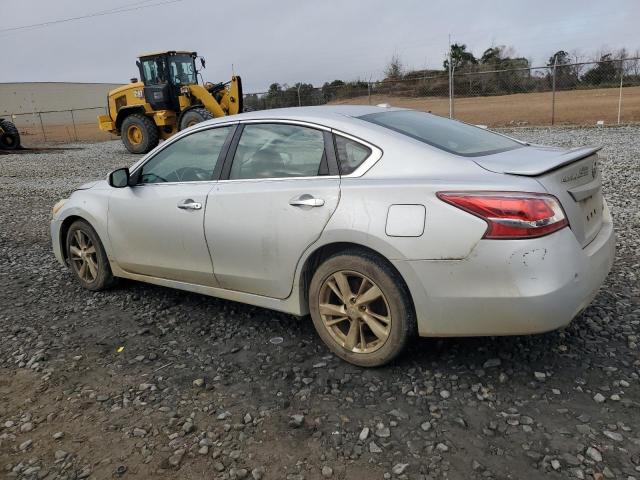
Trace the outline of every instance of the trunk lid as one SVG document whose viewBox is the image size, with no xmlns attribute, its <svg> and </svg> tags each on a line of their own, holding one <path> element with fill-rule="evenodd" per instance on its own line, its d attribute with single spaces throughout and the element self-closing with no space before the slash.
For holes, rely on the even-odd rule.
<svg viewBox="0 0 640 480">
<path fill-rule="evenodd" d="M 569 150 L 555 147 L 527 146 L 522 148 L 488 156 L 474 158 L 475 162 L 482 167 L 493 172 L 534 177 L 549 193 L 557 197 L 565 211 L 571 228 L 580 244 L 584 247 L 594 239 L 602 227 L 603 209 L 602 183 L 597 154 L 601 147 L 582 147 Z"/>
</svg>

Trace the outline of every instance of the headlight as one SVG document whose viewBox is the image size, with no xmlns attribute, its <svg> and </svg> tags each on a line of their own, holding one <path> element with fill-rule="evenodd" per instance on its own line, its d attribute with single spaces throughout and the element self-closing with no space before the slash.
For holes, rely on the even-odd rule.
<svg viewBox="0 0 640 480">
<path fill-rule="evenodd" d="M 182 86 L 180 89 L 181 94 L 183 94 L 185 95 L 190 93 L 190 88 L 187 86 Z"/>
<path fill-rule="evenodd" d="M 56 215 L 64 205 L 67 201 L 69 199 L 61 199 L 53 206 L 52 211 L 52 216 L 55 217 Z"/>
</svg>

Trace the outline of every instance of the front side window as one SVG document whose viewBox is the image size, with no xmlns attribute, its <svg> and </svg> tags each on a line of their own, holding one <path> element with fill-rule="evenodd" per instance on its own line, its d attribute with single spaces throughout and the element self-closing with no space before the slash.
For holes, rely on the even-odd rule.
<svg viewBox="0 0 640 480">
<path fill-rule="evenodd" d="M 336 134 L 335 139 L 336 153 L 338 160 L 341 175 L 347 175 L 352 173 L 372 154 L 371 149 L 360 143 Z"/>
<path fill-rule="evenodd" d="M 170 70 L 171 80 L 174 85 L 185 85 L 198 83 L 196 81 L 196 75 L 193 58 L 188 55 L 175 55 L 170 57 Z"/>
<path fill-rule="evenodd" d="M 234 158 L 229 176 L 230 179 L 246 179 L 318 176 L 323 172 L 323 166 L 326 162 L 324 136 L 322 131 L 311 128 L 294 125 L 280 124 L 249 124 L 244 127 Z"/>
<path fill-rule="evenodd" d="M 423 142 L 445 151 L 462 156 L 479 156 L 511 150 L 523 145 L 507 137 L 471 125 L 430 114 L 411 110 L 401 110 L 388 112 L 368 114 L 358 118 L 387 128 Z"/>
<path fill-rule="evenodd" d="M 209 181 L 213 179 L 213 172 L 219 156 L 230 131 L 231 127 L 221 127 L 193 133 L 176 141 L 162 150 L 143 165 L 139 183 L 145 184 L 156 183 L 202 181 Z"/>
<path fill-rule="evenodd" d="M 167 82 L 166 65 L 164 59 L 160 57 L 143 60 L 142 62 L 144 77 L 144 81 L 145 85 L 152 85 L 163 84 Z"/>
</svg>

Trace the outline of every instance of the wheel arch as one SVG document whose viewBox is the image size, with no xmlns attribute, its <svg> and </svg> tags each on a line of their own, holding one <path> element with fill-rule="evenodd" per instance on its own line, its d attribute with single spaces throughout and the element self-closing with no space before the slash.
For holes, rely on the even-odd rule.
<svg viewBox="0 0 640 480">
<path fill-rule="evenodd" d="M 68 255 L 66 249 L 66 238 L 69 228 L 75 221 L 80 220 L 85 222 L 95 231 L 102 246 L 105 250 L 107 256 L 111 261 L 110 250 L 110 246 L 106 233 L 103 229 L 99 228 L 97 220 L 91 218 L 91 215 L 83 214 L 83 212 L 74 211 L 62 219 L 60 223 L 58 239 L 61 255 L 66 265 L 68 259 Z"/>
<path fill-rule="evenodd" d="M 68 263 L 68 253 L 66 247 L 66 238 L 70 227 L 75 221 L 80 220 L 87 222 L 95 231 L 95 228 L 90 221 L 85 218 L 81 216 L 76 214 L 72 214 L 67 217 L 61 222 L 60 227 L 59 241 L 60 245 L 61 253 L 65 263 Z"/>
<path fill-rule="evenodd" d="M 124 120 L 128 116 L 134 113 L 139 113 L 146 114 L 144 107 L 141 104 L 136 106 L 132 106 L 124 107 L 118 110 L 115 122 L 115 125 L 118 131 L 119 131 Z"/>
<path fill-rule="evenodd" d="M 310 251 L 303 261 L 297 278 L 300 291 L 300 300 L 308 310 L 309 297 L 308 296 L 311 279 L 316 270 L 322 262 L 331 256 L 341 252 L 352 250 L 358 250 L 369 254 L 374 255 L 382 260 L 397 274 L 408 294 L 415 315 L 416 307 L 411 290 L 407 281 L 404 276 L 396 267 L 389 257 L 381 251 L 362 244 L 351 241 L 335 241 L 323 244 Z M 388 256 L 394 253 L 388 252 Z"/>
</svg>

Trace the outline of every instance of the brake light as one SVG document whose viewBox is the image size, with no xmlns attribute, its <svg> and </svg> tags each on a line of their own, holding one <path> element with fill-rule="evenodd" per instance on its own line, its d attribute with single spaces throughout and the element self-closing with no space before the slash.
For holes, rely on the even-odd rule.
<svg viewBox="0 0 640 480">
<path fill-rule="evenodd" d="M 513 192 L 437 192 L 438 198 L 454 206 L 464 210 L 486 221 L 489 227 L 482 238 L 493 239 L 519 239 L 540 237 L 556 231 L 568 226 L 567 218 L 559 202 L 554 196 L 546 194 Z"/>
</svg>

